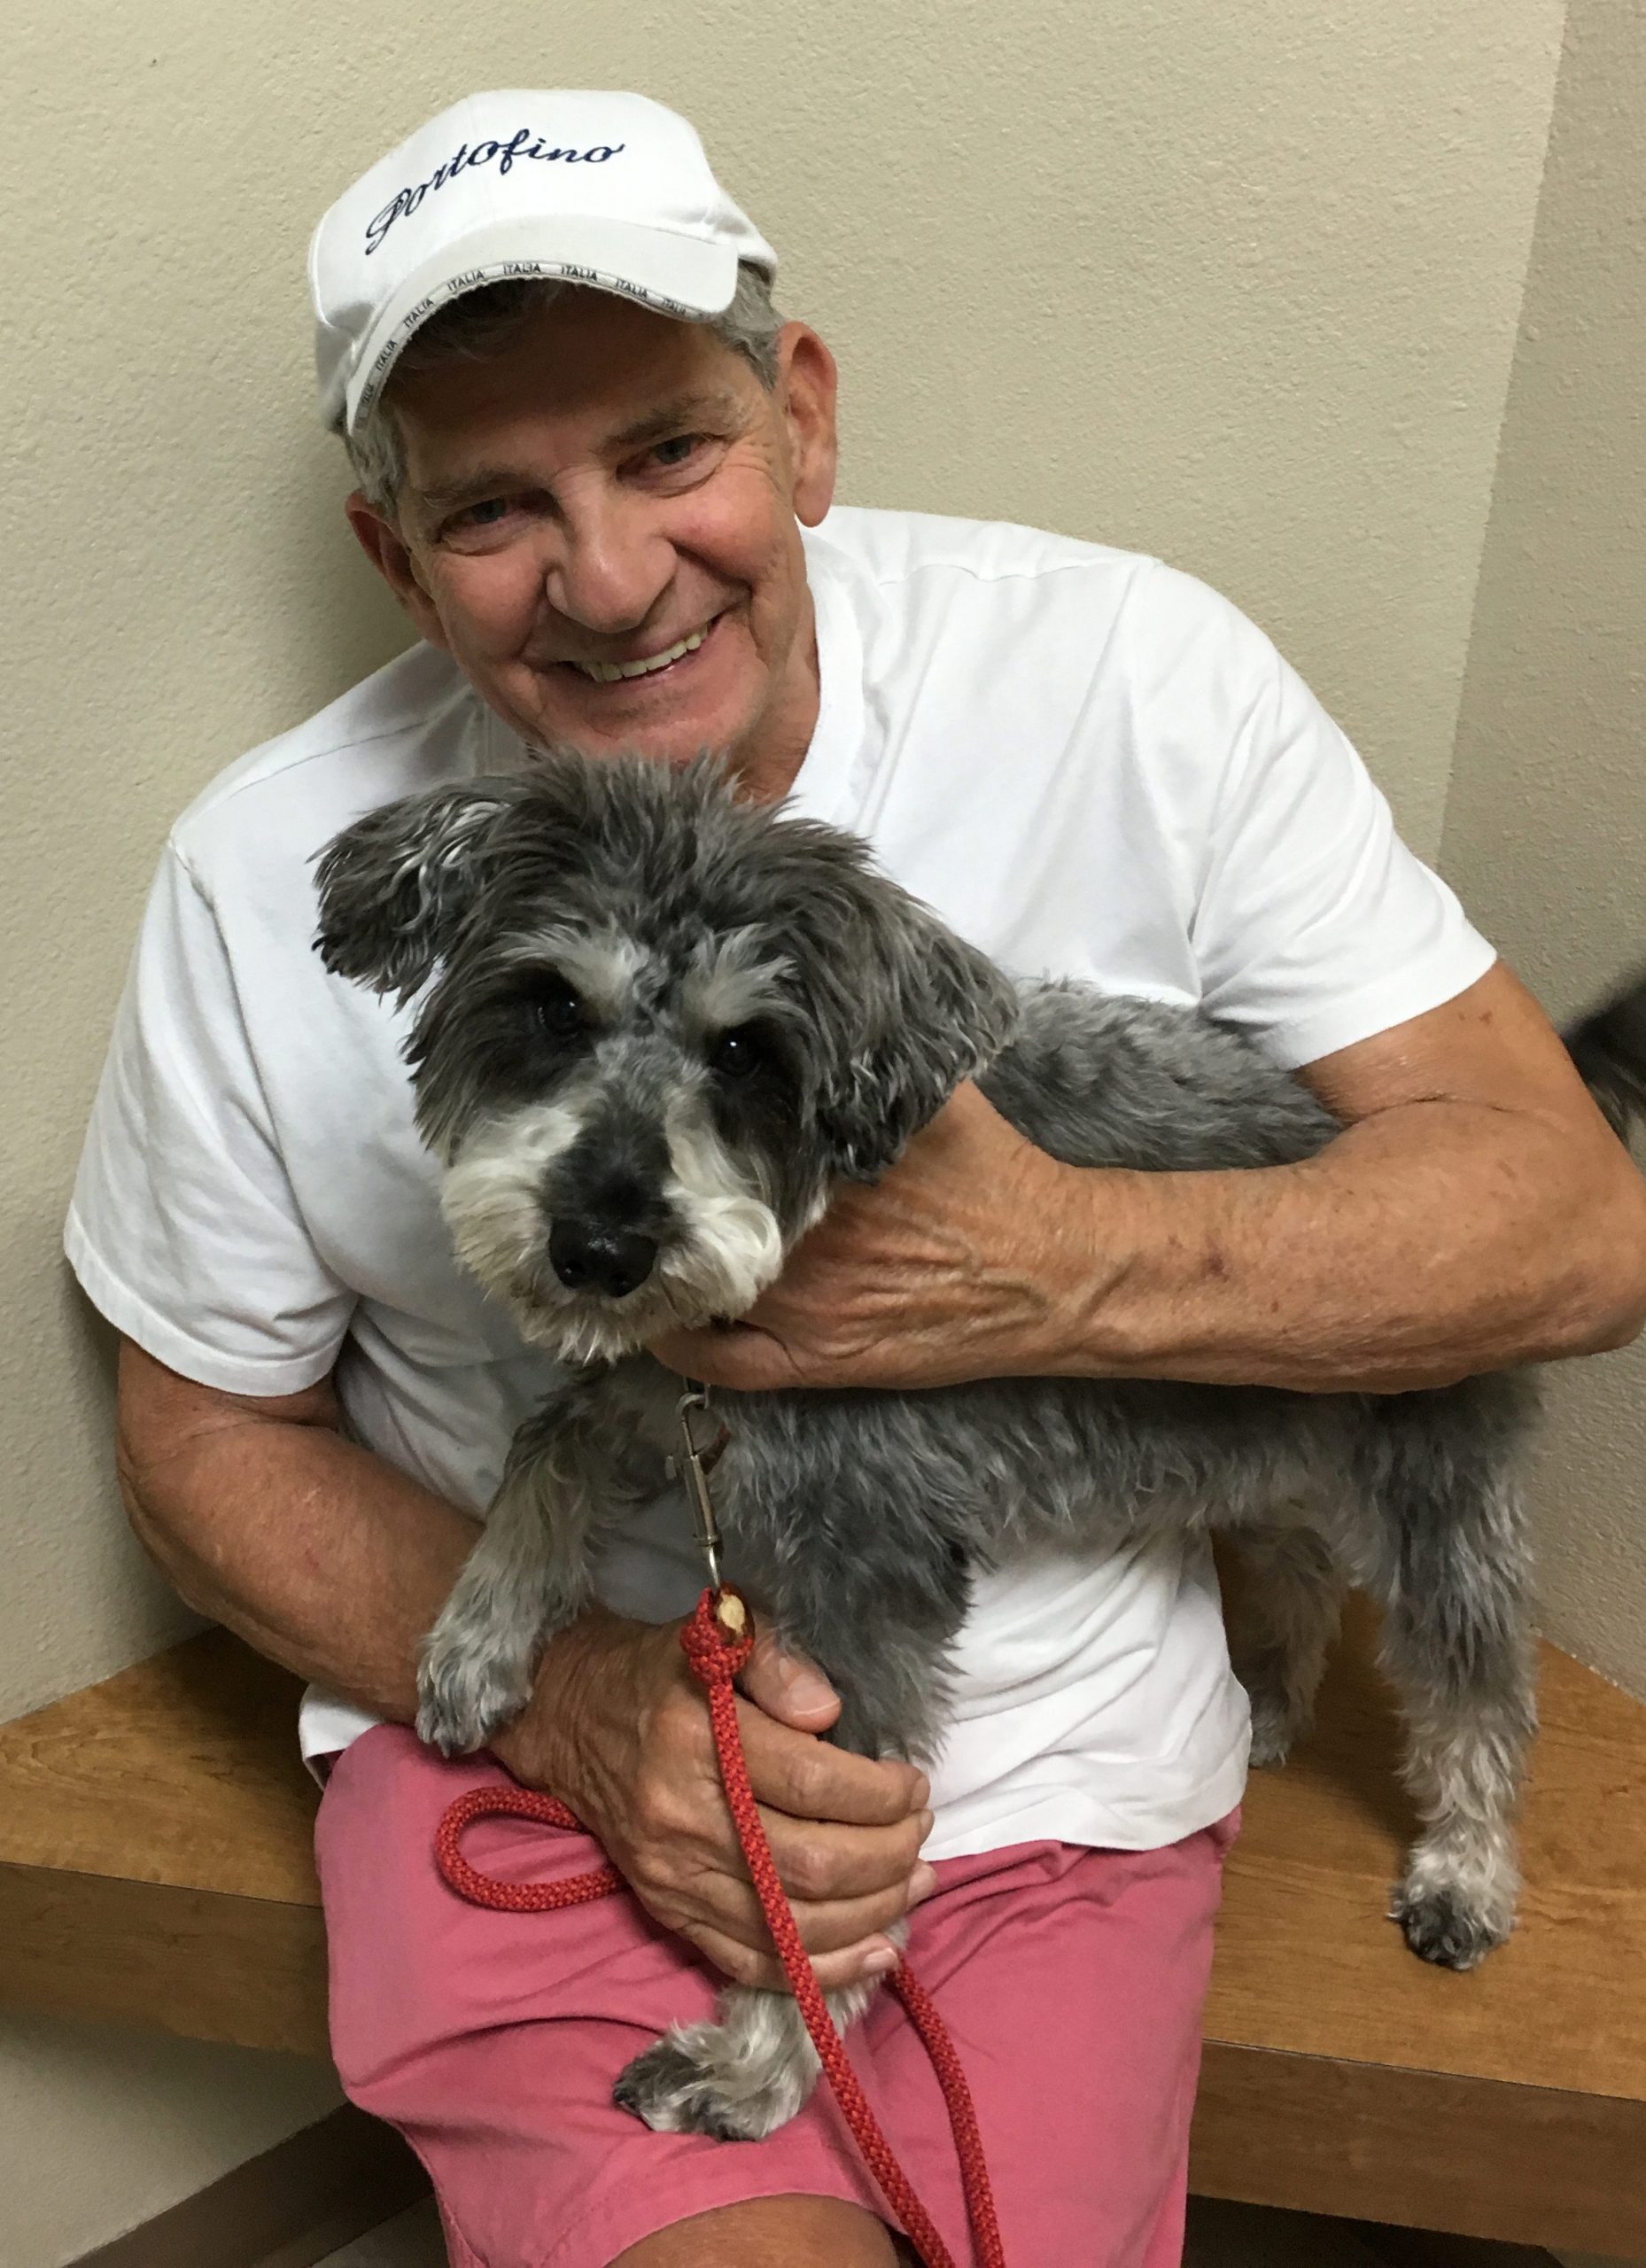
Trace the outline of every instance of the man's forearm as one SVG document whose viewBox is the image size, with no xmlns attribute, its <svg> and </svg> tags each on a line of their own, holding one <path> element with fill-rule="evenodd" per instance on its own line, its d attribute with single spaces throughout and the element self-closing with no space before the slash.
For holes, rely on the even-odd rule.
<svg viewBox="0 0 1646 2268">
<path fill-rule="evenodd" d="M 322 1425 L 250 1418 L 191 1433 L 162 1458 L 124 1464 L 128 1503 L 139 1537 L 191 1606 L 233 1629 L 260 1652 L 386 1720 L 410 1723 L 416 1714 L 416 1655 L 478 1531 L 475 1521 L 375 1456 Z"/>
<path fill-rule="evenodd" d="M 1623 1153 L 1579 1161 L 1563 1153 L 1564 1130 L 1471 1104 L 1433 1102 L 1359 1122 L 1308 1162 L 1266 1170 L 1180 1175 L 1062 1171 L 1061 1202 L 1044 1227 L 1041 1249 L 1056 1279 L 1063 1341 L 1055 1366 L 1068 1372 L 1282 1386 L 1312 1391 L 1396 1390 L 1436 1386 L 1473 1372 L 1623 1344 L 1641 1325 L 1642 1200 L 1638 1180 Z M 1611 1172 L 1611 1200 L 1596 1203 L 1596 1175 Z"/>
</svg>

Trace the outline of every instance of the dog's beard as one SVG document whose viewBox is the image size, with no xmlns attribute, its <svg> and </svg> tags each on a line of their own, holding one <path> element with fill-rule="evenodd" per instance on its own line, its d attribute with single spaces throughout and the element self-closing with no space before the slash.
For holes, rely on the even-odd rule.
<svg viewBox="0 0 1646 2268">
<path fill-rule="evenodd" d="M 665 1130 L 672 1172 L 664 1194 L 682 1234 L 660 1253 L 655 1277 L 668 1298 L 678 1327 L 691 1328 L 713 1320 L 738 1318 L 780 1274 L 786 1254 L 786 1239 L 766 1192 L 755 1185 L 725 1146 L 702 1106 L 683 1101 L 669 1113 Z"/>
<path fill-rule="evenodd" d="M 445 1176 L 440 1206 L 461 1262 L 508 1308 L 524 1338 L 568 1363 L 610 1362 L 636 1351 L 664 1332 L 740 1317 L 780 1272 L 788 1245 L 773 1207 L 741 1171 L 702 1109 L 683 1102 L 670 1114 L 665 1130 L 671 1172 L 661 1193 L 675 1225 L 661 1240 L 651 1275 L 621 1301 L 587 1289 L 571 1290 L 556 1276 L 547 1254 L 552 1216 L 544 1209 L 544 1192 L 555 1161 L 570 1149 L 584 1128 L 584 1113 L 565 1103 L 532 1106 L 484 1126 L 464 1142 Z M 821 1196 L 801 1226 L 809 1226 L 823 1207 Z"/>
</svg>

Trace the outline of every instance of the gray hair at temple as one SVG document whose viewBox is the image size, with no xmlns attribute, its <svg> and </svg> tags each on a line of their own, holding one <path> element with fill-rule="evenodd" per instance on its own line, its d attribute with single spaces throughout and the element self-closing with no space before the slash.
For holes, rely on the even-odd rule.
<svg viewBox="0 0 1646 2268">
<path fill-rule="evenodd" d="M 399 359 L 395 376 L 425 369 L 450 358 L 480 359 L 501 350 L 544 308 L 568 289 L 585 288 L 554 279 L 531 278 L 485 286 L 451 302 L 420 329 Z M 773 303 L 768 282 L 757 267 L 741 261 L 734 294 L 727 308 L 703 325 L 750 365 L 768 392 L 776 385 L 777 341 L 783 320 Z M 345 441 L 358 485 L 373 509 L 390 520 L 395 517 L 405 470 L 403 444 L 392 406 L 392 381 L 353 435 L 346 432 L 340 417 L 334 429 Z"/>
</svg>

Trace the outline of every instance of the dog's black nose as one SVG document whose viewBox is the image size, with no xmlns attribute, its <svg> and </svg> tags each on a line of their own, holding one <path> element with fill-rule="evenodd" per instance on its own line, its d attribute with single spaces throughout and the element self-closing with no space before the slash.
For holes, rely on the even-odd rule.
<svg viewBox="0 0 1646 2268">
<path fill-rule="evenodd" d="M 548 1247 L 551 1263 L 561 1282 L 570 1290 L 596 1289 L 613 1298 L 621 1298 L 635 1289 L 650 1274 L 657 1249 L 655 1239 L 593 1221 L 557 1218 L 552 1227 Z"/>
</svg>

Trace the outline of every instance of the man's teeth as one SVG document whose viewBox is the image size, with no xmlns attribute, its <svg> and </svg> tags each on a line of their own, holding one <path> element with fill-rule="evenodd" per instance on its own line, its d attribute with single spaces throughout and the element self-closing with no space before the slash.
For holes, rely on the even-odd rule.
<svg viewBox="0 0 1646 2268">
<path fill-rule="evenodd" d="M 578 662 L 573 664 L 595 681 L 608 683 L 637 677 L 661 669 L 700 647 L 712 625 L 703 628 L 661 654 L 628 664 Z"/>
</svg>

